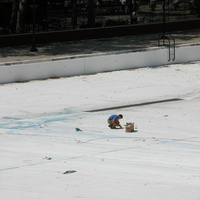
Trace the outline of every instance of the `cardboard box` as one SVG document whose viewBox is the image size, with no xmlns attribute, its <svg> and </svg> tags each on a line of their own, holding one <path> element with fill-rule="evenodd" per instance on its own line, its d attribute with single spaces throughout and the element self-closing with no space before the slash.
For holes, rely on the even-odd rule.
<svg viewBox="0 0 200 200">
<path fill-rule="evenodd" d="M 134 132 L 134 123 L 129 123 L 131 122 L 127 123 L 126 123 L 125 127 L 125 131 L 128 132 Z"/>
</svg>

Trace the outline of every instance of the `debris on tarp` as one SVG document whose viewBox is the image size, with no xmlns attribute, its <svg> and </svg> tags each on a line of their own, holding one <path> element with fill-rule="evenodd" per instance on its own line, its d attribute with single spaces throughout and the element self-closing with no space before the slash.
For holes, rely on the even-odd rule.
<svg viewBox="0 0 200 200">
<path fill-rule="evenodd" d="M 69 170 L 63 173 L 64 174 L 68 174 L 75 173 L 77 171 L 73 170 Z"/>
<path fill-rule="evenodd" d="M 44 159 L 48 160 L 52 160 L 52 158 L 50 157 L 45 157 Z"/>
</svg>

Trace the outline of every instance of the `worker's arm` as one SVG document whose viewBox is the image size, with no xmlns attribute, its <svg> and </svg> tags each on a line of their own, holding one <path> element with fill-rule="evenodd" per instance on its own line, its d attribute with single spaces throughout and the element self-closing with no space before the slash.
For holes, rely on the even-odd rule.
<svg viewBox="0 0 200 200">
<path fill-rule="evenodd" d="M 115 120 L 114 123 L 115 126 L 120 126 L 118 127 L 123 128 L 120 124 L 118 120 Z"/>
</svg>

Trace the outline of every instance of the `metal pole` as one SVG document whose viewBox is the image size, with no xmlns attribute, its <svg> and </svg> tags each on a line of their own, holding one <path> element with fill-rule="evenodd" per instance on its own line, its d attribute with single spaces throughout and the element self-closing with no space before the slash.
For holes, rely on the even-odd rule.
<svg viewBox="0 0 200 200">
<path fill-rule="evenodd" d="M 35 0 L 33 0 L 33 4 L 31 5 L 30 6 L 31 10 L 32 8 L 33 20 L 32 18 L 33 22 L 33 26 L 32 37 L 32 46 L 30 50 L 32 52 L 36 52 L 37 50 L 35 42 L 35 25 L 36 27 L 35 13 L 38 6 L 35 4 Z"/>
<path fill-rule="evenodd" d="M 133 13 L 133 4 L 132 0 L 130 0 L 130 20 L 132 25 L 133 23 L 133 15 L 132 17 Z"/>
<path fill-rule="evenodd" d="M 165 25 L 166 21 L 165 16 L 165 0 L 163 0 L 163 34 L 165 34 Z"/>
</svg>

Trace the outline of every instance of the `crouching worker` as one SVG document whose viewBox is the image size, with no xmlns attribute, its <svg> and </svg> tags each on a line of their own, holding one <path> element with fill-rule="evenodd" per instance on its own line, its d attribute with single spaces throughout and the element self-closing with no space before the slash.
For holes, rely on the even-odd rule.
<svg viewBox="0 0 200 200">
<path fill-rule="evenodd" d="M 109 125 L 108 126 L 112 129 L 114 129 L 118 127 L 122 128 L 122 126 L 120 124 L 119 119 L 122 119 L 123 117 L 124 116 L 120 114 L 118 115 L 111 115 L 108 119 L 108 123 Z"/>
</svg>

